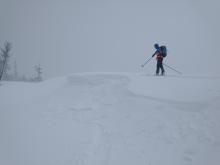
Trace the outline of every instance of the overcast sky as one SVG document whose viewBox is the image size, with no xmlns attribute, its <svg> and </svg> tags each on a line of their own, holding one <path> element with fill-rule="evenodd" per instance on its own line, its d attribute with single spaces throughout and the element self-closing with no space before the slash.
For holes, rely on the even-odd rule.
<svg viewBox="0 0 220 165">
<path fill-rule="evenodd" d="M 220 76 L 220 48 L 219 44 L 220 32 L 219 33 L 220 25 L 219 19 L 220 11 L 220 2 L 217 0 L 180 0 L 182 1 L 174 0 L 102 0 L 0 0 L 0 45 L 2 46 L 5 40 L 10 41 L 13 45 L 13 57 L 10 59 L 13 64 L 16 59 L 20 76 L 21 75 L 33 76 L 33 65 L 40 63 L 43 68 L 43 77 L 47 78 L 64 75 L 77 72 L 126 72 L 155 73 L 155 61 L 153 60 L 142 70 L 140 66 L 145 60 L 151 56 L 154 51 L 153 44 L 156 43 L 168 45 L 168 54 L 165 63 L 181 71 L 185 74 L 202 75 L 215 75 Z M 167 70 L 167 74 L 173 74 L 174 72 Z"/>
</svg>

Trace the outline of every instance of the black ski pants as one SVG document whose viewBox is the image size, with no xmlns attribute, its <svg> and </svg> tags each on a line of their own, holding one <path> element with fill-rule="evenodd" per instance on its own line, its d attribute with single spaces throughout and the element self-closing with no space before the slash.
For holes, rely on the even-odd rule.
<svg viewBox="0 0 220 165">
<path fill-rule="evenodd" d="M 162 60 L 157 60 L 157 66 L 156 71 L 156 75 L 158 75 L 161 68 L 161 74 L 164 75 L 165 70 L 164 69 Z"/>
</svg>

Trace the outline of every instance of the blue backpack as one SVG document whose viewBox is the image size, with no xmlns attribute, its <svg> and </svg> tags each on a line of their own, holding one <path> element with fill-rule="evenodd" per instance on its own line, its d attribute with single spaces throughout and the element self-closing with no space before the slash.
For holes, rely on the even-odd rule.
<svg viewBox="0 0 220 165">
<path fill-rule="evenodd" d="M 167 56 L 167 50 L 166 46 L 160 46 L 161 52 L 162 52 L 162 56 L 165 57 Z"/>
</svg>

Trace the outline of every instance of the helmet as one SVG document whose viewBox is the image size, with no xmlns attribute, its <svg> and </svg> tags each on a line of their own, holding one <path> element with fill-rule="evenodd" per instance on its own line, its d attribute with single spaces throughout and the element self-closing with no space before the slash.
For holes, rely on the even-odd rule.
<svg viewBox="0 0 220 165">
<path fill-rule="evenodd" d="M 155 43 L 154 45 L 155 49 L 159 50 L 158 49 L 160 48 L 158 43 Z"/>
</svg>

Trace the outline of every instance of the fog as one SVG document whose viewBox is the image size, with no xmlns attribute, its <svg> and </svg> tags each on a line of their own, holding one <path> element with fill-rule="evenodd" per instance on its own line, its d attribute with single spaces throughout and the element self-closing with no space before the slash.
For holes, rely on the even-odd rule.
<svg viewBox="0 0 220 165">
<path fill-rule="evenodd" d="M 216 0 L 204 1 L 206 0 L 187 0 L 183 1 L 173 0 L 166 1 L 162 0 L 153 1 L 153 0 L 93 0 L 18 0 L 0 0 L 0 46 L 7 40 L 13 44 L 12 55 L 10 59 L 12 64 L 16 60 L 19 74 L 24 75 L 31 76 L 34 72 L 33 66 L 40 63 L 43 69 L 43 77 L 46 79 L 53 77 L 79 72 L 126 72 L 155 73 L 155 61 L 153 60 L 143 69 L 140 67 L 154 52 L 153 44 L 157 43 L 166 45 L 168 49 L 168 54 L 165 63 L 179 70 L 184 74 L 211 76 L 220 76 L 220 69 L 219 64 L 220 58 L 218 49 L 220 35 L 219 31 L 220 27 L 219 17 L 220 11 L 220 2 Z M 172 70 L 167 70 L 167 74 L 173 74 Z"/>
</svg>

